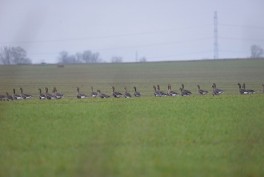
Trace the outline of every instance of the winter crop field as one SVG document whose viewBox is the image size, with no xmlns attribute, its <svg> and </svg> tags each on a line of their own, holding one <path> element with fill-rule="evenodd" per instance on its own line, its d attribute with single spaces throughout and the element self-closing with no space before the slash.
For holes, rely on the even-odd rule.
<svg viewBox="0 0 264 177">
<path fill-rule="evenodd" d="M 0 94 L 5 95 L 7 91 L 11 96 L 14 87 L 19 95 L 19 87 L 23 88 L 24 92 L 34 97 L 29 100 L 0 101 L 0 177 L 34 177 L 59 176 L 63 177 L 82 176 L 144 177 L 163 176 L 173 177 L 177 176 L 192 177 L 200 176 L 233 177 L 259 177 L 264 176 L 264 97 L 262 84 L 264 84 L 264 60 L 220 60 L 218 61 L 202 61 L 147 63 L 76 65 L 66 65 L 62 68 L 52 65 L 12 66 L 0 66 Z M 134 85 L 143 95 L 139 98 L 109 98 L 105 99 L 97 98 L 77 99 L 76 87 L 89 96 L 92 85 L 95 90 L 99 89 L 104 93 L 112 96 L 112 85 L 118 91 L 124 93 L 125 86 L 132 95 Z M 160 97 L 154 97 L 153 85 L 159 84 L 164 93 L 170 83 L 173 91 L 180 92 L 181 83 L 192 92 L 192 96 Z M 51 93 L 53 87 L 64 94 L 64 98 L 57 100 L 39 100 L 39 87 L 44 91 L 44 87 L 48 87 Z M 237 82 L 246 83 L 246 88 L 255 90 L 256 94 L 246 95 L 240 95 Z M 212 83 L 225 92 L 221 95 L 212 96 Z M 197 93 L 197 83 L 203 89 L 208 90 L 209 94 L 202 96 Z"/>
</svg>

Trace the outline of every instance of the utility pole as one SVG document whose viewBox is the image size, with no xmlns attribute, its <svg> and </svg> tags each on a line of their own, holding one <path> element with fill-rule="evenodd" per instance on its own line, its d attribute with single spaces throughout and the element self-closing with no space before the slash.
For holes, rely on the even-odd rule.
<svg viewBox="0 0 264 177">
<path fill-rule="evenodd" d="M 135 55 L 135 59 L 137 63 L 138 61 L 138 51 L 136 51 Z"/>
<path fill-rule="evenodd" d="M 215 11 L 214 14 L 214 59 L 218 59 L 218 20 L 217 11 Z"/>
</svg>

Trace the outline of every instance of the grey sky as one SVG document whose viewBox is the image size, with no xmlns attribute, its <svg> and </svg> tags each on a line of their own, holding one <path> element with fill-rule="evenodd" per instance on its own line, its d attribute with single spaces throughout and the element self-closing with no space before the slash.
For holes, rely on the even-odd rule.
<svg viewBox="0 0 264 177">
<path fill-rule="evenodd" d="M 169 60 L 206 59 L 213 57 L 213 19 L 214 11 L 218 11 L 219 51 L 219 58 L 249 57 L 250 53 L 249 49 L 252 44 L 257 44 L 264 47 L 264 9 L 264 0 L 140 0 L 47 0 L 43 1 L 39 0 L 0 0 L 0 46 L 9 45 L 20 46 L 27 50 L 29 56 L 35 64 L 42 61 L 49 62 L 57 62 L 57 58 L 60 51 L 65 50 L 72 54 L 86 50 L 91 50 L 94 52 L 100 52 L 101 58 L 105 61 L 110 61 L 112 56 L 122 56 L 124 61 L 135 61 L 137 51 L 139 58 L 145 56 L 148 61 Z"/>
</svg>

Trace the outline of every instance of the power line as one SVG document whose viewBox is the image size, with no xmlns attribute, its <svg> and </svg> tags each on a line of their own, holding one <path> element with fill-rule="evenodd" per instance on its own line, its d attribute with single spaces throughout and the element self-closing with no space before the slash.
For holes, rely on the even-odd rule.
<svg viewBox="0 0 264 177">
<path fill-rule="evenodd" d="M 259 30 L 263 30 L 264 28 L 264 26 L 260 26 L 248 25 L 242 25 L 230 24 L 226 24 L 220 23 L 217 25 L 227 27 L 243 28 L 249 28 Z"/>
<path fill-rule="evenodd" d="M 234 40 L 247 41 L 255 41 L 264 42 L 264 39 L 250 38 L 242 38 L 232 37 L 228 37 L 220 36 L 220 39 Z"/>
<path fill-rule="evenodd" d="M 133 36 L 148 35 L 160 33 L 165 33 L 165 34 L 169 32 L 175 32 L 179 30 L 197 30 L 198 26 L 190 26 L 188 27 L 181 27 L 168 29 L 152 31 L 146 31 L 135 33 L 114 34 L 110 35 L 94 36 L 85 36 L 73 38 L 66 38 L 56 39 L 42 40 L 38 40 L 20 41 L 5 41 L 1 42 L 0 40 L 0 44 L 7 44 L 26 43 L 45 43 L 58 42 L 77 41 L 87 40 L 102 39 L 113 38 L 128 37 Z M 209 26 L 209 24 L 201 26 L 199 26 L 199 28 L 207 26 Z"/>
<path fill-rule="evenodd" d="M 121 47 L 105 48 L 93 48 L 89 50 L 98 51 L 102 51 L 115 50 L 130 49 L 134 49 L 145 48 L 159 46 L 165 46 L 169 45 L 182 44 L 186 43 L 190 44 L 192 42 L 197 42 L 206 40 L 210 40 L 213 38 L 210 36 L 206 36 L 204 37 L 198 38 L 191 40 L 185 40 L 173 41 L 160 43 L 156 43 L 141 45 L 127 46 Z M 52 52 L 48 53 L 31 53 L 31 55 L 42 55 L 57 54 L 57 52 Z"/>
</svg>

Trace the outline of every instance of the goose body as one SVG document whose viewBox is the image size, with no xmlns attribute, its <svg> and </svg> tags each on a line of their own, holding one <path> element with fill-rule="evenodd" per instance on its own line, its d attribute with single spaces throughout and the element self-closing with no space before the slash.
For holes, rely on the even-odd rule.
<svg viewBox="0 0 264 177">
<path fill-rule="evenodd" d="M 247 92 L 249 93 L 247 94 L 254 94 L 256 92 L 254 90 L 250 89 L 246 89 L 246 87 L 245 83 L 243 83 L 242 88 L 243 89 Z"/>
<path fill-rule="evenodd" d="M 182 88 L 180 88 L 181 94 L 181 96 L 190 96 L 191 94 L 191 92 L 187 90 L 185 90 Z"/>
<path fill-rule="evenodd" d="M 181 89 L 180 87 L 181 95 L 184 96 L 189 96 L 193 93 L 191 91 L 184 89 L 184 85 L 183 83 Z"/>
<path fill-rule="evenodd" d="M 141 95 L 141 93 L 137 91 L 137 89 L 134 85 L 134 96 L 136 97 L 140 97 Z"/>
<path fill-rule="evenodd" d="M 77 96 L 75 96 L 79 99 L 84 99 L 89 97 L 85 94 L 83 93 L 80 93 L 80 90 L 78 86 L 77 88 Z"/>
<path fill-rule="evenodd" d="M 160 90 L 160 86 L 158 84 L 157 86 L 157 90 L 161 96 L 166 96 L 168 95 L 164 92 Z"/>
<path fill-rule="evenodd" d="M 46 86 L 45 91 L 46 91 L 45 95 L 46 99 L 51 100 L 56 99 L 56 96 L 53 94 L 48 93 L 48 89 Z"/>
<path fill-rule="evenodd" d="M 46 95 L 42 93 L 42 91 L 39 87 L 39 99 L 43 100 L 46 99 Z"/>
<path fill-rule="evenodd" d="M 171 86 L 172 85 L 168 84 L 168 91 L 167 95 L 170 96 L 177 96 L 180 95 L 176 92 L 171 90 Z"/>
<path fill-rule="evenodd" d="M 124 88 L 125 90 L 124 97 L 127 98 L 131 98 L 132 97 L 130 93 L 128 92 L 126 87 Z"/>
<path fill-rule="evenodd" d="M 239 91 L 240 94 L 249 94 L 249 92 L 243 88 L 242 88 L 240 83 L 238 83 Z"/>
<path fill-rule="evenodd" d="M 102 94 L 100 90 L 97 90 L 98 95 L 97 93 L 97 95 L 101 98 L 109 98 L 110 96 L 103 93 Z"/>
<path fill-rule="evenodd" d="M 209 93 L 207 92 L 209 91 L 200 89 L 200 85 L 197 85 L 198 89 L 198 93 L 201 95 L 205 95 Z"/>
<path fill-rule="evenodd" d="M 14 100 L 14 97 L 8 94 L 10 93 L 6 92 L 6 95 L 7 101 L 12 100 Z"/>
<path fill-rule="evenodd" d="M 224 90 L 216 88 L 216 84 L 214 83 L 213 83 L 212 87 L 213 89 L 213 93 L 212 91 L 213 96 L 216 95 L 220 95 L 224 93 Z"/>
<path fill-rule="evenodd" d="M 122 93 L 118 92 L 115 91 L 115 87 L 113 85 L 112 89 L 113 91 L 112 95 L 116 98 L 118 98 L 122 97 Z"/>
<path fill-rule="evenodd" d="M 58 92 L 55 86 L 53 89 L 53 95 L 56 99 L 60 99 L 64 98 L 64 94 Z"/>
<path fill-rule="evenodd" d="M 0 95 L 0 101 L 8 101 L 8 99 L 6 95 Z"/>
<path fill-rule="evenodd" d="M 160 91 L 157 90 L 155 85 L 153 85 L 154 92 L 154 96 L 159 97 L 163 96 L 162 95 L 160 92 Z"/>
<path fill-rule="evenodd" d="M 4 95 L 0 95 L 0 101 L 1 101 L 6 97 Z"/>
<path fill-rule="evenodd" d="M 18 100 L 22 100 L 24 98 L 22 96 L 15 93 L 15 89 L 13 89 L 13 99 Z"/>
<path fill-rule="evenodd" d="M 21 97 L 24 99 L 28 99 L 32 98 L 32 96 L 28 94 L 24 94 L 23 91 L 23 90 L 24 89 L 20 88 L 21 93 Z"/>
</svg>

